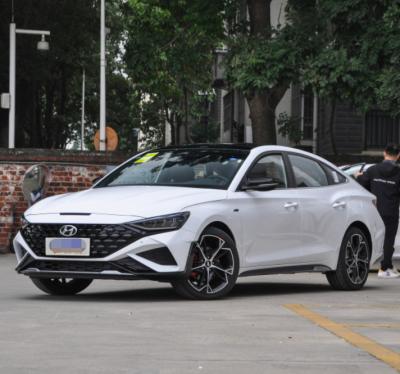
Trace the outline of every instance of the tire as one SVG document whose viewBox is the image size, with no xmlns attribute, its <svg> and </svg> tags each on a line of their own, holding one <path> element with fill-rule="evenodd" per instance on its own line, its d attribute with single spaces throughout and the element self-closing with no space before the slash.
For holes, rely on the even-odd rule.
<svg viewBox="0 0 400 374">
<path fill-rule="evenodd" d="M 370 244 L 364 231 L 356 227 L 350 227 L 345 234 L 341 245 L 337 267 L 336 271 L 331 271 L 326 273 L 327 280 L 333 289 L 338 290 L 360 290 L 366 282 L 368 277 L 371 251 Z"/>
<path fill-rule="evenodd" d="M 76 279 L 54 278 L 39 278 L 31 277 L 32 282 L 41 290 L 48 294 L 55 295 L 73 295 L 78 293 L 82 291 L 88 287 L 92 283 L 93 279 Z"/>
<path fill-rule="evenodd" d="M 227 295 L 235 285 L 238 276 L 239 266 L 239 259 L 236 247 L 232 238 L 223 230 L 213 227 L 208 227 L 201 235 L 198 241 L 193 245 L 188 262 L 188 268 L 187 275 L 182 279 L 172 282 L 172 285 L 177 293 L 186 298 L 200 300 L 207 300 L 220 298 Z"/>
</svg>

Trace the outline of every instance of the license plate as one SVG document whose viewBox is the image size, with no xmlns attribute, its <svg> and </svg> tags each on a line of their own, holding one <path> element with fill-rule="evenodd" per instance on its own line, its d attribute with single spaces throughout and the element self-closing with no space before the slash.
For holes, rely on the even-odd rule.
<svg viewBox="0 0 400 374">
<path fill-rule="evenodd" d="M 45 246 L 45 250 L 46 256 L 90 256 L 90 238 L 46 238 Z"/>
</svg>

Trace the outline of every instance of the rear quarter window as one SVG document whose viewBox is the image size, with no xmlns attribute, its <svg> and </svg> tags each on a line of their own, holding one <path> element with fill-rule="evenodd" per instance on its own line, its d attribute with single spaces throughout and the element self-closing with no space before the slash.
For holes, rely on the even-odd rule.
<svg viewBox="0 0 400 374">
<path fill-rule="evenodd" d="M 335 185 L 344 183 L 347 181 L 346 177 L 341 174 L 332 168 L 327 165 L 323 164 L 323 167 L 328 176 L 329 185 Z"/>
</svg>

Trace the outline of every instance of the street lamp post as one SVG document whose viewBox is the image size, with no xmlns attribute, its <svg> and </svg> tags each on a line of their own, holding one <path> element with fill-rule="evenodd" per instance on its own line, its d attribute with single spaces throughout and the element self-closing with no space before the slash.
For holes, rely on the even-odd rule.
<svg viewBox="0 0 400 374">
<path fill-rule="evenodd" d="M 100 138 L 99 147 L 100 151 L 106 151 L 106 67 L 105 44 L 106 33 L 105 26 L 105 0 L 101 0 L 100 31 L 100 134 Z"/>
<path fill-rule="evenodd" d="M 49 45 L 45 38 L 46 35 L 50 35 L 50 31 L 44 30 L 39 30 L 17 29 L 16 25 L 13 21 L 10 25 L 10 49 L 9 72 L 9 92 L 10 96 L 9 111 L 9 131 L 8 148 L 15 148 L 15 118 L 16 96 L 16 34 L 41 35 L 41 41 L 39 41 L 37 45 L 37 49 L 42 51 L 46 51 L 49 49 Z"/>
<path fill-rule="evenodd" d="M 85 68 L 83 68 L 82 73 L 82 94 L 81 113 L 81 149 L 83 152 L 84 148 L 84 138 L 85 118 L 85 87 L 86 79 Z"/>
</svg>

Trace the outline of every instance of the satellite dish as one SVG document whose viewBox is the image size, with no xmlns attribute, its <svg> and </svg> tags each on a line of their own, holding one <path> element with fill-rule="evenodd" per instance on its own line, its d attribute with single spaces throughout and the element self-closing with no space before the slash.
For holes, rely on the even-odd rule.
<svg viewBox="0 0 400 374">
<path fill-rule="evenodd" d="M 30 206 L 32 205 L 44 197 L 46 192 L 48 171 L 47 167 L 43 165 L 32 165 L 26 172 L 23 179 L 22 186 L 22 190 L 25 198 Z"/>
<path fill-rule="evenodd" d="M 113 151 L 117 149 L 118 143 L 118 136 L 115 130 L 111 127 L 107 126 L 106 129 L 106 150 L 109 151 Z M 100 151 L 100 130 L 97 130 L 94 137 L 94 144 L 96 151 Z"/>
</svg>

